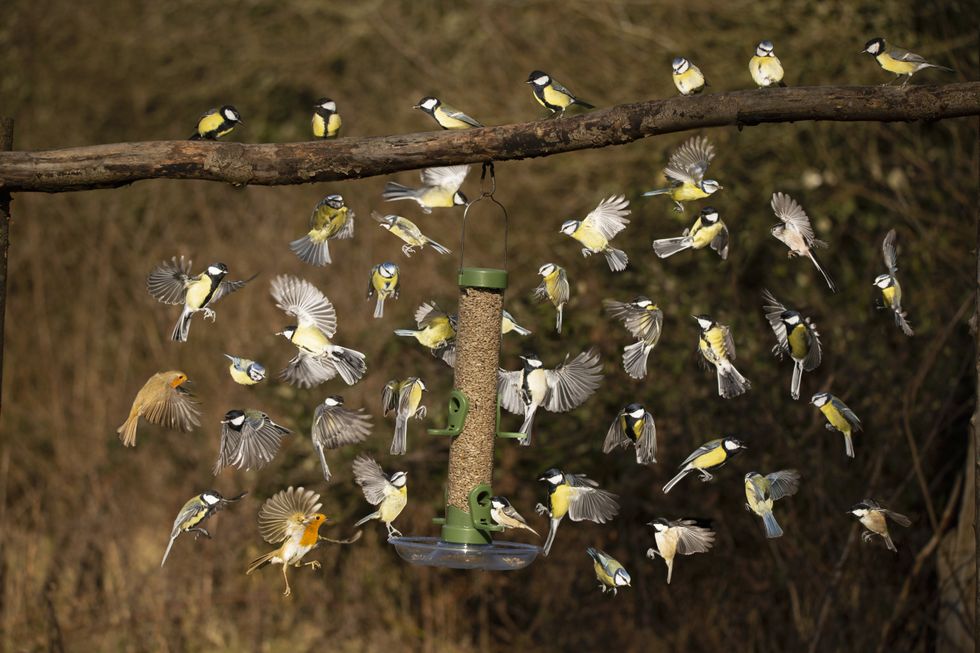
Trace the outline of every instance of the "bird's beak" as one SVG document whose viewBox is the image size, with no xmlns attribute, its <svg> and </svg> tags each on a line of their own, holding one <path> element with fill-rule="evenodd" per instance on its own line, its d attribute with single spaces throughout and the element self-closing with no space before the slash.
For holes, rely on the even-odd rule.
<svg viewBox="0 0 980 653">
<path fill-rule="evenodd" d="M 185 379 L 181 384 L 182 385 L 191 385 L 192 383 L 193 382 L 189 379 Z"/>
<path fill-rule="evenodd" d="M 421 105 L 412 105 L 412 107 L 410 108 L 417 109 L 421 109 Z"/>
<path fill-rule="evenodd" d="M 536 478 L 537 481 L 546 481 L 547 479 L 547 477 L 543 476 Z"/>
<path fill-rule="evenodd" d="M 868 53 L 868 50 L 866 49 L 862 49 L 864 50 L 859 51 L 859 54 L 866 53 Z"/>
<path fill-rule="evenodd" d="M 238 122 L 240 125 L 244 125 L 246 124 L 243 120 L 239 118 Z"/>
<path fill-rule="evenodd" d="M 534 82 L 531 80 L 526 80 L 525 83 L 527 84 L 531 84 Z"/>
</svg>

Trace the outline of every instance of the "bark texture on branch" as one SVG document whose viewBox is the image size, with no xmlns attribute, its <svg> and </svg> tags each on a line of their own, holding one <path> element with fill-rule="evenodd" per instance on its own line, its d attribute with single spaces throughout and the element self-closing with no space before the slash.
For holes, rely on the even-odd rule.
<svg viewBox="0 0 980 653">
<path fill-rule="evenodd" d="M 803 121 L 930 121 L 980 114 L 980 81 L 932 86 L 888 87 L 806 87 L 740 91 L 625 104 L 565 118 L 460 131 L 431 132 L 380 137 L 342 138 L 334 141 L 274 144 L 245 144 L 232 142 L 166 141 L 115 144 L 44 151 L 0 153 L 0 188 L 8 192 L 32 191 L 57 192 L 116 187 L 144 179 L 163 178 L 221 181 L 239 185 L 285 185 L 369 177 L 425 167 L 521 159 L 623 144 L 651 136 L 708 127 Z"/>
</svg>

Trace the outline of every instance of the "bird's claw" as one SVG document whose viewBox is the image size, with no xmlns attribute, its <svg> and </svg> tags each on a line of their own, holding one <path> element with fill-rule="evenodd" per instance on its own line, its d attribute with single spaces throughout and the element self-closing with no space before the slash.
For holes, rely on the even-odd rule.
<svg viewBox="0 0 980 653">
<path fill-rule="evenodd" d="M 207 308 L 203 308 L 204 315 L 204 319 L 209 320 L 215 322 L 216 318 L 216 314 L 214 310 Z"/>
<path fill-rule="evenodd" d="M 310 567 L 312 571 L 316 571 L 320 569 L 322 565 L 319 561 L 310 561 L 312 562 L 304 563 L 305 565 Z"/>
<path fill-rule="evenodd" d="M 545 505 L 541 503 L 537 503 L 535 507 L 535 512 L 540 515 L 546 515 L 550 516 L 550 511 Z"/>
<path fill-rule="evenodd" d="M 653 548 L 648 548 L 646 552 L 646 557 L 647 557 L 652 560 L 655 560 L 657 556 L 657 551 Z"/>
<path fill-rule="evenodd" d="M 593 252 L 591 250 L 587 249 L 582 249 L 581 252 L 584 258 L 591 256 Z"/>
<path fill-rule="evenodd" d="M 827 430 L 832 432 L 836 430 L 834 426 L 831 424 L 828 423 L 824 425 Z"/>
<path fill-rule="evenodd" d="M 407 245 L 403 245 L 401 249 L 403 253 L 406 257 L 410 258 L 415 249 L 413 246 Z"/>
</svg>

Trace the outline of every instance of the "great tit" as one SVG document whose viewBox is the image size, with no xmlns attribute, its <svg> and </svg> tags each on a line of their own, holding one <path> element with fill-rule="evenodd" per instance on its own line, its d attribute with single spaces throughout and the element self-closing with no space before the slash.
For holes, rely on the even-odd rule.
<svg viewBox="0 0 980 653">
<path fill-rule="evenodd" d="M 507 498 L 500 496 L 491 497 L 491 507 L 490 514 L 492 521 L 506 529 L 519 529 L 527 530 L 537 536 L 540 536 L 534 529 L 529 526 L 524 518 L 520 514 L 511 504 Z"/>
<path fill-rule="evenodd" d="M 890 551 L 897 552 L 897 548 L 890 536 L 886 517 L 903 527 L 911 526 L 911 520 L 906 516 L 887 509 L 877 500 L 868 498 L 857 504 L 848 512 L 856 517 L 867 530 L 862 535 L 862 540 L 869 543 L 876 535 L 882 538 L 886 546 Z"/>
<path fill-rule="evenodd" d="M 762 517 L 767 538 L 777 538 L 783 536 L 783 531 L 777 522 L 772 512 L 774 501 L 794 494 L 799 490 L 800 474 L 795 470 L 790 469 L 774 472 L 764 476 L 755 472 L 746 473 L 745 479 L 746 509 Z"/>
<path fill-rule="evenodd" d="M 337 394 L 326 397 L 315 409 L 311 431 L 311 439 L 319 458 L 325 482 L 331 480 L 331 474 L 325 455 L 325 451 L 363 442 L 370 434 L 372 427 L 370 415 L 365 413 L 363 409 L 352 410 L 345 407 L 343 398 Z"/>
<path fill-rule="evenodd" d="M 172 370 L 153 374 L 138 392 L 131 406 L 127 419 L 116 429 L 123 446 L 135 446 L 138 422 L 141 417 L 151 423 L 160 425 L 168 429 L 189 432 L 199 425 L 200 411 L 196 397 L 184 386 L 189 383 L 186 373 L 178 370 Z"/>
<path fill-rule="evenodd" d="M 647 549 L 646 556 L 654 561 L 658 555 L 664 559 L 667 567 L 667 584 L 671 582 L 674 560 L 677 555 L 687 555 L 708 552 L 714 544 L 715 533 L 709 528 L 699 526 L 695 520 L 678 520 L 670 521 L 664 518 L 658 518 L 647 524 L 654 528 L 656 548 Z"/>
<path fill-rule="evenodd" d="M 570 360 L 567 354 L 564 362 L 553 370 L 545 369 L 541 360 L 534 354 L 521 355 L 524 365 L 520 371 L 500 371 L 498 386 L 501 406 L 510 412 L 525 417 L 519 431 L 525 436 L 519 442 L 524 446 L 530 446 L 534 416 L 539 407 L 552 412 L 566 412 L 578 407 L 596 391 L 602 379 L 600 358 L 594 350 L 587 350 Z"/>
<path fill-rule="evenodd" d="M 816 325 L 808 318 L 804 318 L 798 311 L 788 309 L 776 299 L 768 290 L 764 290 L 763 297 L 766 304 L 763 308 L 767 319 L 777 339 L 777 343 L 773 348 L 773 352 L 779 359 L 787 355 L 794 361 L 794 366 L 791 384 L 791 395 L 794 400 L 799 400 L 802 375 L 803 371 L 811 372 L 821 363 L 822 349 Z"/>
<path fill-rule="evenodd" d="M 372 212 L 372 218 L 378 222 L 380 226 L 399 238 L 405 243 L 401 248 L 404 255 L 409 258 L 415 250 L 429 246 L 440 254 L 450 254 L 451 250 L 424 235 L 416 224 L 406 218 L 392 214 L 382 216 L 376 212 Z"/>
<path fill-rule="evenodd" d="M 146 281 L 148 292 L 161 303 L 172 305 L 182 305 L 183 309 L 174 328 L 171 336 L 173 341 L 186 342 L 188 337 L 191 318 L 197 312 L 203 312 L 206 319 L 214 321 L 216 315 L 211 306 L 222 298 L 242 288 L 258 275 L 239 281 L 225 281 L 228 270 L 227 266 L 220 262 L 209 265 L 205 271 L 195 276 L 190 275 L 192 262 L 181 256 L 179 260 L 173 256 L 170 262 L 163 262 L 154 268 L 149 274 Z"/>
<path fill-rule="evenodd" d="M 367 372 L 364 353 L 334 344 L 331 340 L 337 329 L 336 311 L 328 298 L 308 281 L 287 275 L 281 275 L 272 280 L 271 293 L 278 307 L 288 315 L 296 318 L 296 324 L 287 327 L 276 335 L 282 335 L 298 349 L 297 354 L 279 376 L 289 383 L 302 388 L 315 386 L 339 375 L 349 385 L 356 383 Z"/>
<path fill-rule="evenodd" d="M 607 454 L 619 447 L 627 447 L 632 444 L 635 448 L 636 462 L 642 465 L 656 463 L 657 436 L 655 423 L 652 414 L 642 405 L 638 403 L 630 403 L 619 413 L 612 423 L 608 431 L 603 444 L 603 453 Z"/>
<path fill-rule="evenodd" d="M 465 206 L 468 202 L 466 196 L 459 190 L 471 166 L 465 165 L 454 166 L 426 168 L 421 173 L 422 186 L 418 188 L 413 188 L 393 182 L 386 183 L 382 196 L 386 201 L 410 200 L 417 203 L 427 215 L 434 208 L 451 208 L 455 206 Z"/>
<path fill-rule="evenodd" d="M 582 220 L 567 220 L 561 225 L 560 232 L 578 241 L 583 247 L 581 251 L 584 257 L 599 253 L 603 254 L 610 269 L 615 272 L 625 270 L 628 264 L 628 257 L 624 251 L 611 247 L 610 241 L 631 222 L 625 216 L 630 214 L 628 201 L 623 195 L 607 197 Z"/>
<path fill-rule="evenodd" d="M 264 540 L 270 544 L 281 546 L 253 560 L 245 571 L 247 575 L 269 564 L 281 564 L 285 586 L 284 597 L 291 594 L 287 573 L 287 567 L 292 566 L 297 567 L 308 566 L 315 571 L 321 566 L 317 561 L 302 563 L 302 558 L 320 543 L 319 529 L 328 518 L 319 511 L 322 505 L 319 501 L 319 494 L 301 487 L 297 488 L 290 487 L 286 490 L 280 491 L 264 503 L 258 515 L 259 530 Z"/>
<path fill-rule="evenodd" d="M 702 92 L 707 83 L 704 76 L 698 67 L 685 58 L 677 56 L 672 61 L 672 78 L 675 86 L 682 95 L 688 96 Z"/>
<path fill-rule="evenodd" d="M 545 263 L 539 268 L 538 273 L 543 279 L 533 292 L 533 297 L 538 300 L 549 301 L 557 310 L 556 324 L 556 331 L 560 334 L 562 330 L 563 314 L 563 308 L 569 299 L 570 287 L 565 269 L 553 263 Z"/>
<path fill-rule="evenodd" d="M 360 486 L 367 501 L 379 509 L 354 523 L 356 527 L 375 519 L 383 522 L 387 529 L 389 538 L 396 536 L 401 537 L 401 533 L 391 524 L 399 515 L 407 503 L 407 472 L 397 471 L 390 475 L 385 474 L 380 465 L 372 459 L 363 455 L 356 458 L 353 463 L 354 480 Z"/>
<path fill-rule="evenodd" d="M 225 105 L 219 108 L 213 108 L 202 114 L 198 120 L 195 132 L 190 136 L 190 140 L 214 140 L 229 133 L 239 124 L 244 124 L 237 109 L 231 105 Z"/>
<path fill-rule="evenodd" d="M 160 565 L 163 568 L 175 541 L 181 533 L 195 533 L 195 539 L 201 535 L 210 538 L 210 533 L 200 525 L 216 512 L 220 510 L 230 503 L 238 501 L 248 493 L 244 492 L 232 498 L 224 498 L 217 491 L 210 490 L 202 493 L 187 501 L 180 510 L 173 524 L 170 538 Z"/>
<path fill-rule="evenodd" d="M 235 467 L 245 471 L 262 469 L 274 458 L 278 451 L 283 437 L 290 434 L 290 430 L 277 424 L 261 411 L 249 409 L 235 409 L 227 412 L 221 422 L 221 437 L 218 457 L 213 468 L 214 475 L 218 475 L 225 467 Z"/>
<path fill-rule="evenodd" d="M 390 262 L 384 262 L 373 267 L 371 271 L 367 294 L 367 300 L 376 297 L 374 319 L 383 317 L 385 301 L 389 298 L 398 299 L 400 287 L 400 269 L 397 264 Z"/>
<path fill-rule="evenodd" d="M 519 335 L 524 336 L 532 334 L 530 330 L 518 324 L 514 317 L 505 309 L 502 310 L 501 331 L 501 335 L 505 335 L 511 332 L 515 332 Z"/>
<path fill-rule="evenodd" d="M 585 551 L 593 561 L 594 570 L 601 590 L 604 594 L 608 589 L 615 596 L 620 587 L 629 587 L 631 582 L 630 575 L 622 564 L 608 554 L 594 547 L 590 547 Z"/>
<path fill-rule="evenodd" d="M 680 472 L 663 487 L 663 493 L 667 493 L 681 480 L 689 474 L 696 471 L 700 473 L 702 482 L 709 482 L 713 477 L 710 472 L 721 468 L 732 458 L 736 456 L 743 450 L 747 448 L 740 440 L 730 436 L 712 440 L 702 445 L 688 456 L 680 465 Z"/>
<path fill-rule="evenodd" d="M 670 184 L 668 187 L 644 192 L 643 197 L 667 194 L 674 202 L 676 211 L 681 213 L 684 209 L 682 203 L 705 198 L 724 188 L 716 180 L 703 178 L 715 154 L 714 146 L 705 137 L 697 136 L 685 142 L 672 153 L 663 171 Z"/>
<path fill-rule="evenodd" d="M 484 126 L 473 118 L 453 107 L 444 103 L 436 97 L 428 96 L 422 98 L 413 108 L 418 109 L 431 116 L 439 126 L 445 129 L 459 129 L 478 128 Z"/>
<path fill-rule="evenodd" d="M 454 363 L 456 330 L 457 317 L 443 310 L 433 301 L 428 301 L 423 303 L 416 309 L 415 318 L 418 329 L 398 329 L 394 331 L 395 335 L 405 337 L 413 337 L 420 344 L 429 349 L 432 355 L 442 359 L 452 367 Z"/>
<path fill-rule="evenodd" d="M 621 321 L 633 337 L 637 338 L 636 342 L 625 347 L 622 358 L 625 371 L 634 379 L 643 379 L 646 374 L 646 367 L 649 354 L 659 341 L 662 332 L 663 314 L 660 308 L 645 296 L 639 296 L 629 302 L 621 302 L 604 298 L 603 305 L 610 316 Z"/>
<path fill-rule="evenodd" d="M 907 314 L 902 307 L 902 290 L 897 277 L 897 251 L 895 243 L 896 233 L 893 228 L 887 234 L 882 243 L 883 256 L 888 272 L 880 275 L 874 280 L 874 285 L 880 289 L 884 305 L 883 307 L 893 312 L 896 325 L 901 329 L 906 336 L 912 336 L 914 333 L 907 319 Z"/>
<path fill-rule="evenodd" d="M 382 404 L 384 417 L 394 412 L 396 418 L 394 435 L 390 449 L 391 455 L 404 455 L 407 450 L 407 436 L 408 420 L 413 418 L 421 420 L 426 416 L 427 408 L 421 404 L 423 393 L 426 389 L 424 382 L 417 377 L 410 377 L 403 381 L 392 380 L 385 384 L 382 395 Z"/>
<path fill-rule="evenodd" d="M 955 72 L 950 68 L 930 63 L 921 56 L 904 49 L 893 46 L 889 47 L 884 39 L 879 36 L 868 41 L 861 53 L 866 53 L 873 56 L 882 69 L 894 74 L 895 78 L 884 85 L 889 84 L 904 75 L 906 77 L 902 84 L 902 88 L 906 86 L 914 73 L 927 68 L 935 68 L 949 72 Z"/>
<path fill-rule="evenodd" d="M 247 386 L 255 385 L 265 379 L 266 371 L 263 365 L 251 359 L 224 354 L 225 357 L 231 361 L 229 368 L 229 373 L 231 377 L 237 384 Z"/>
<path fill-rule="evenodd" d="M 771 227 L 771 234 L 789 248 L 788 257 L 804 256 L 810 259 L 813 264 L 823 277 L 832 292 L 836 292 L 836 287 L 834 281 L 818 262 L 813 252 L 816 248 L 827 247 L 827 243 L 816 238 L 808 216 L 800 204 L 786 194 L 777 192 L 772 195 L 771 206 L 777 218 L 783 223 Z"/>
<path fill-rule="evenodd" d="M 322 267 L 332 262 L 329 250 L 329 241 L 333 239 L 351 239 L 354 235 L 354 211 L 345 205 L 344 198 L 338 194 L 330 194 L 318 202 L 310 217 L 308 234 L 290 243 L 290 248 L 301 260 L 312 265 Z"/>
<path fill-rule="evenodd" d="M 746 392 L 751 388 L 751 384 L 735 367 L 733 363 L 736 357 L 734 340 L 729 327 L 716 322 L 706 315 L 693 316 L 698 323 L 700 330 L 698 346 L 703 362 L 714 367 L 716 372 L 719 396 L 728 399 L 736 397 Z"/>
<path fill-rule="evenodd" d="M 685 230 L 681 237 L 660 239 L 653 241 L 653 248 L 658 258 L 667 258 L 679 252 L 689 249 L 699 250 L 709 247 L 718 253 L 723 260 L 727 259 L 729 248 L 729 231 L 724 222 L 720 220 L 718 212 L 713 207 L 704 207 L 701 211 L 699 216 L 691 228 Z"/>
<path fill-rule="evenodd" d="M 320 139 L 331 139 L 337 137 L 342 125 L 342 120 L 340 115 L 337 110 L 337 106 L 335 101 L 329 98 L 323 97 L 318 100 L 314 107 L 314 113 L 312 119 L 312 132 L 314 137 Z"/>
<path fill-rule="evenodd" d="M 549 516 L 549 532 L 543 547 L 543 554 L 547 557 L 553 544 L 559 524 L 566 515 L 574 521 L 587 520 L 603 524 L 615 517 L 619 510 L 617 495 L 598 488 L 598 484 L 584 475 L 567 474 L 556 468 L 550 468 L 538 480 L 546 483 L 548 487 L 548 505 L 537 503 L 536 513 Z"/>
<path fill-rule="evenodd" d="M 750 59 L 749 68 L 752 79 L 761 89 L 775 85 L 782 87 L 786 85 L 783 82 L 784 71 L 780 61 L 775 55 L 773 43 L 767 40 L 763 40 L 757 44 L 754 56 Z"/>
<path fill-rule="evenodd" d="M 535 70 L 530 73 L 526 81 L 532 88 L 533 96 L 537 102 L 550 111 L 552 117 L 560 117 L 569 106 L 577 105 L 589 110 L 596 107 L 575 97 L 570 91 L 555 80 L 549 75 L 539 70 Z"/>
<path fill-rule="evenodd" d="M 817 407 L 824 415 L 828 422 L 825 426 L 829 431 L 839 431 L 844 435 L 846 455 L 853 458 L 855 455 L 852 438 L 853 433 L 861 430 L 861 422 L 854 412 L 835 396 L 827 392 L 821 392 L 813 395 L 810 403 Z"/>
</svg>

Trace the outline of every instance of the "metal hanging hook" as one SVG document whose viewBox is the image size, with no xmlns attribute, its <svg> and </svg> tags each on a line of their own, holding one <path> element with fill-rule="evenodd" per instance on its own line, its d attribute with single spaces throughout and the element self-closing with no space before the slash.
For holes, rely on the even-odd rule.
<svg viewBox="0 0 980 653">
<path fill-rule="evenodd" d="M 464 267 L 464 259 L 466 221 L 470 208 L 484 199 L 488 199 L 498 207 L 503 214 L 504 222 L 504 269 L 507 269 L 508 259 L 508 213 L 505 206 L 495 198 L 496 184 L 494 165 L 493 159 L 482 163 L 481 180 L 481 195 L 467 204 L 464 210 L 461 233 L 459 269 L 461 273 Z M 489 170 L 489 188 L 487 180 Z"/>
</svg>

